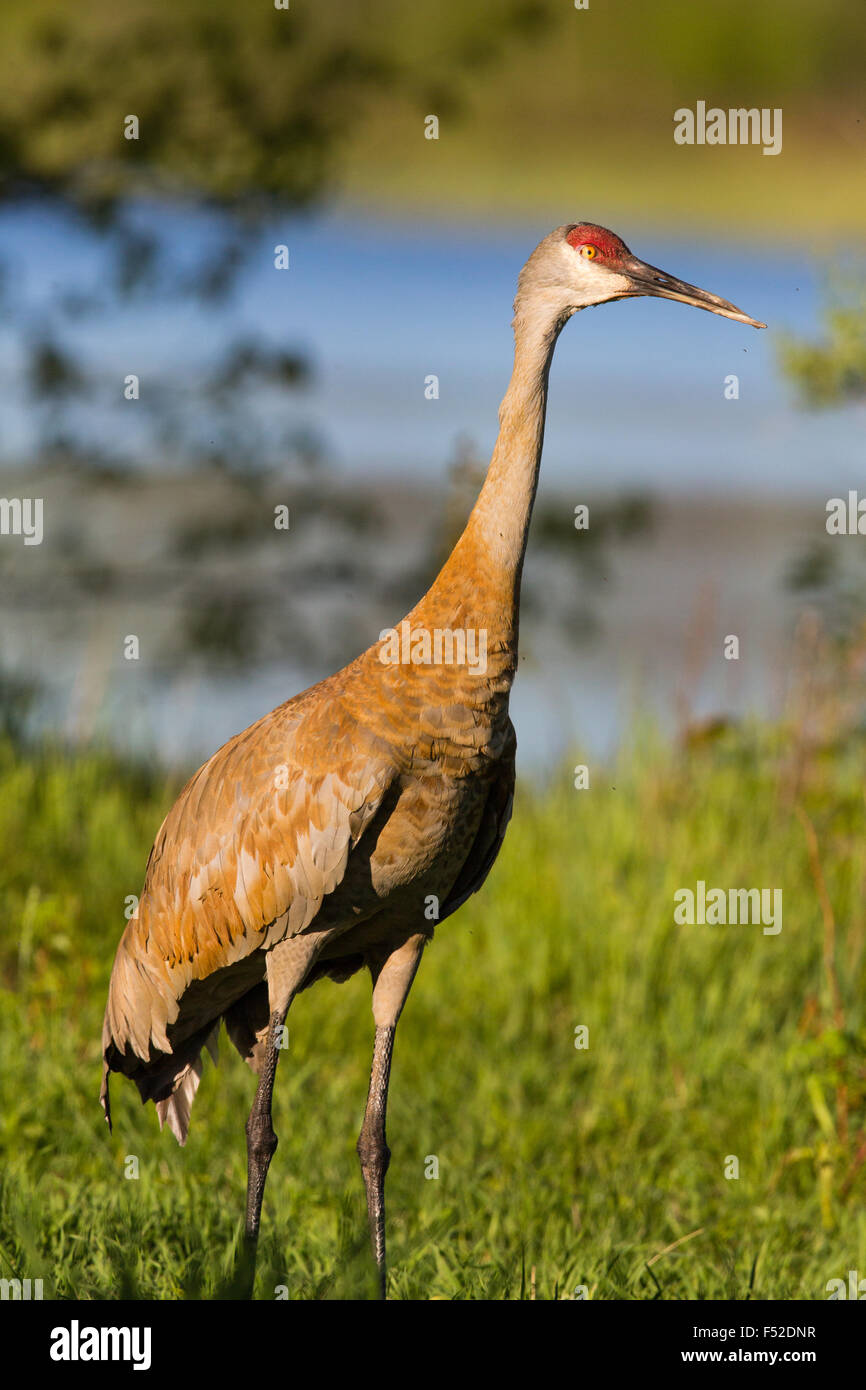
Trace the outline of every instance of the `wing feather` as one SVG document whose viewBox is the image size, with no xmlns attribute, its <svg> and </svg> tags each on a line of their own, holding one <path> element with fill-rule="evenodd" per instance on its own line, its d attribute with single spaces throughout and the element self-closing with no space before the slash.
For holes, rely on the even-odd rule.
<svg viewBox="0 0 866 1390">
<path fill-rule="evenodd" d="M 146 1062 L 155 1052 L 170 1053 L 174 1044 L 207 1022 L 199 1009 L 170 1036 L 189 986 L 278 941 L 308 929 L 325 899 L 344 878 L 349 858 L 399 770 L 378 739 L 367 744 L 354 719 L 348 739 L 336 700 L 323 716 L 320 701 L 304 710 L 304 696 L 273 712 L 218 751 L 191 779 L 161 826 L 151 852 L 137 914 L 129 922 L 119 945 L 110 984 L 103 1039 L 115 1065 L 127 1050 Z M 329 769 L 311 766 L 310 748 L 325 749 Z M 329 737 L 309 725 L 326 718 Z M 239 990 L 250 986 L 239 978 Z"/>
</svg>

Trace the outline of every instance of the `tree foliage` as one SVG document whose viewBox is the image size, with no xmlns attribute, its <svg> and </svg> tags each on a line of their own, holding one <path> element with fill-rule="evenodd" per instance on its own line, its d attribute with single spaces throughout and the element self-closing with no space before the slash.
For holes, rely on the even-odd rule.
<svg viewBox="0 0 866 1390">
<path fill-rule="evenodd" d="M 783 335 L 779 344 L 779 359 L 783 372 L 791 379 L 802 402 L 809 407 L 823 407 L 866 399 L 866 280 L 858 284 L 849 282 L 832 290 L 824 307 L 824 335 L 819 340 L 804 340 L 789 334 Z"/>
<path fill-rule="evenodd" d="M 294 3 L 283 11 L 271 3 L 237 4 L 235 0 L 126 0 L 88 0 L 87 6 L 63 6 L 56 0 L 8 0 L 0 14 L 0 178 L 7 198 L 29 188 L 57 192 L 93 204 L 157 183 L 169 191 L 231 204 L 273 196 L 296 205 L 306 204 L 326 187 L 343 136 L 369 99 L 386 91 L 412 90 L 419 101 L 458 102 L 472 70 L 494 58 L 510 40 L 532 34 L 545 18 L 542 0 L 500 0 L 496 6 L 434 5 L 425 43 L 396 51 L 389 37 L 395 8 L 386 0 L 369 0 L 358 5 Z M 124 117 L 138 116 L 139 138 L 125 138 Z"/>
</svg>

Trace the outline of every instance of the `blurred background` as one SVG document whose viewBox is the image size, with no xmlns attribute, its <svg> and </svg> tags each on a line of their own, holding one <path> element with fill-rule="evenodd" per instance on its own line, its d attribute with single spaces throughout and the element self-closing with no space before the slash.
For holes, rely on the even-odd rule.
<svg viewBox="0 0 866 1390">
<path fill-rule="evenodd" d="M 99 1109 L 100 1027 L 110 966 L 158 825 L 190 770 L 236 731 L 364 649 L 423 594 L 466 519 L 490 453 L 511 363 L 511 302 L 520 265 L 550 227 L 584 219 L 612 227 L 640 257 L 729 299 L 770 326 L 764 333 L 662 301 L 623 302 L 574 318 L 556 348 L 542 476 L 525 569 L 519 674 L 512 700 L 521 774 L 513 824 L 489 883 L 435 939 L 403 1019 L 389 1110 L 391 1295 L 408 1297 L 595 1298 L 824 1298 L 826 1281 L 866 1267 L 866 805 L 863 794 L 866 577 L 863 537 L 826 534 L 826 502 L 861 486 L 866 395 L 866 132 L 863 0 L 740 0 L 576 7 L 568 0 L 292 0 L 288 10 L 230 0 L 5 0 L 0 15 L 0 497 L 44 499 L 43 543 L 0 535 L 0 1270 L 46 1281 L 46 1297 L 214 1297 L 225 1291 L 238 1231 L 251 1077 L 235 1055 L 205 1070 L 188 1147 L 181 1152 L 118 1077 L 110 1140 Z M 370 982 L 360 976 L 299 999 L 274 1103 L 281 1148 L 269 1183 L 258 1292 L 286 1283 L 294 1297 L 356 1297 L 370 1293 L 365 1211 L 352 1148 L 368 1079 Z M 695 881 L 783 889 L 784 929 L 675 927 L 672 894 Z M 701 103 L 782 111 L 782 149 L 675 144 L 674 111 Z M 424 1181 L 427 1154 L 442 1155 L 442 1182 Z M 590 765 L 590 792 L 574 790 L 574 765 Z M 740 637 L 739 661 L 723 659 L 726 635 Z M 140 1158 L 140 1181 L 126 1181 L 126 1155 Z M 590 506 L 589 530 L 574 529 L 577 505 Z M 576 1026 L 590 1027 L 590 1049 L 576 1052 Z"/>
<path fill-rule="evenodd" d="M 8 720 L 176 759 L 204 754 L 265 710 L 352 657 L 420 596 L 459 531 L 484 471 L 511 362 L 510 309 L 518 267 L 550 226 L 583 218 L 614 227 L 641 257 L 734 300 L 771 325 L 764 334 L 656 301 L 626 303 L 573 321 L 556 351 L 541 488 L 526 572 L 523 665 L 514 696 L 523 766 L 551 770 L 569 739 L 605 753 L 615 747 L 637 701 L 668 728 L 697 717 L 775 711 L 785 696 L 791 638 L 802 610 L 860 592 L 859 542 L 825 536 L 825 501 L 858 485 L 866 377 L 861 246 L 866 210 L 861 92 L 865 41 L 856 0 L 732 5 L 709 12 L 680 0 L 636 14 L 542 0 L 407 7 L 391 0 L 243 12 L 229 0 L 66 7 L 9 0 L 0 19 L 0 292 L 0 458 L 5 496 L 43 496 L 45 539 L 39 548 L 6 539 L 0 549 L 0 665 Z M 770 157 L 756 146 L 675 145 L 673 111 L 697 104 L 782 108 L 783 151 Z M 740 635 L 740 663 L 720 659 L 722 637 Z M 290 531 L 274 533 L 273 505 L 290 507 Z M 576 504 L 591 505 L 590 530 L 574 531 Z M 140 661 L 123 659 L 125 635 L 140 637 Z M 290 270 L 274 271 L 274 245 L 289 247 Z M 128 373 L 140 377 L 140 399 L 123 398 Z M 125 139 L 126 116 L 138 116 L 138 139 Z M 429 114 L 439 118 L 438 140 L 424 138 Z M 428 375 L 439 378 L 438 399 L 424 395 Z"/>
</svg>

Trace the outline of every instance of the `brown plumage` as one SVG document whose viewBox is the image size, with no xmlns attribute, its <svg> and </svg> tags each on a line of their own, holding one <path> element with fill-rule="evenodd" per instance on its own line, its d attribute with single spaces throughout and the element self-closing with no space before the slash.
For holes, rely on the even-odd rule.
<svg viewBox="0 0 866 1390">
<path fill-rule="evenodd" d="M 569 316 L 584 305 L 644 293 L 676 298 L 752 323 L 739 309 L 639 263 L 619 239 L 590 224 L 573 224 L 550 233 L 523 268 L 515 304 L 515 362 L 489 472 L 465 530 L 432 587 L 408 616 L 409 635 L 429 635 L 431 661 L 390 659 L 381 639 L 339 672 L 274 710 L 221 748 L 187 784 L 159 830 L 150 856 L 137 912 L 124 931 L 114 962 L 103 1031 L 104 1072 L 101 1100 L 110 1121 L 108 1083 L 111 1070 L 128 1075 L 184 1144 L 204 1046 L 214 1049 L 220 1022 L 260 1080 L 247 1128 L 249 1171 L 246 1231 L 254 1250 L 268 1165 L 276 1143 L 269 1115 L 280 1031 L 293 996 L 325 974 L 341 981 L 365 965 L 371 970 L 376 1034 L 369 1098 L 359 1148 L 382 1292 L 385 1286 L 384 1177 L 389 1155 L 385 1139 L 385 1112 L 394 1030 L 434 921 L 443 921 L 481 886 L 497 856 L 511 812 L 516 742 L 507 707 L 517 664 L 520 578 L 541 453 L 549 364 L 556 338 Z M 475 633 L 475 663 L 431 646 L 435 633 Z"/>
</svg>

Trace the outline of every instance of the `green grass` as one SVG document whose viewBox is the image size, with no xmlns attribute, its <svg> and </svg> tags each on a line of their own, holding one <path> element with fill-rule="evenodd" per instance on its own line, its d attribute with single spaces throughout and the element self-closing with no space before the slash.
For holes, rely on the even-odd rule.
<svg viewBox="0 0 866 1390">
<path fill-rule="evenodd" d="M 752 729 L 728 734 L 687 754 L 644 742 L 607 773 L 594 766 L 590 791 L 574 791 L 568 770 L 543 794 L 523 785 L 503 853 L 483 892 L 436 932 L 398 1031 L 388 1128 L 393 1156 L 388 1180 L 390 1295 L 399 1298 L 523 1298 L 543 1299 L 569 1297 L 582 1284 L 594 1299 L 824 1298 L 827 1280 L 866 1268 L 864 1019 L 866 830 L 861 745 L 829 746 L 798 765 L 782 731 Z M 222 1036 L 219 1068 L 206 1064 L 187 1147 L 181 1151 L 124 1078 L 113 1078 L 114 1136 L 109 1137 L 98 1104 L 100 1016 L 126 894 L 138 892 L 149 844 L 177 784 L 101 753 L 73 756 L 48 748 L 25 751 L 0 743 L 0 1057 L 0 1277 L 43 1278 L 46 1298 L 212 1298 L 228 1291 L 246 1181 L 243 1124 L 255 1081 Z M 280 1138 L 266 1195 L 256 1295 L 271 1299 L 281 1284 L 292 1298 L 361 1298 L 373 1294 L 361 1181 L 353 1148 L 362 1116 L 372 1039 L 368 979 L 359 975 L 343 986 L 324 981 L 295 1001 L 275 1092 L 275 1126 Z M 673 893 L 700 878 L 718 885 L 782 887 L 785 925 L 777 937 L 750 926 L 674 927 Z M 589 1025 L 589 1050 L 575 1050 L 574 1029 Z M 728 1154 L 739 1157 L 739 1180 L 723 1176 Z M 139 1160 L 138 1180 L 123 1177 L 128 1154 Z M 439 1179 L 424 1178 L 430 1155 L 439 1158 Z"/>
</svg>

